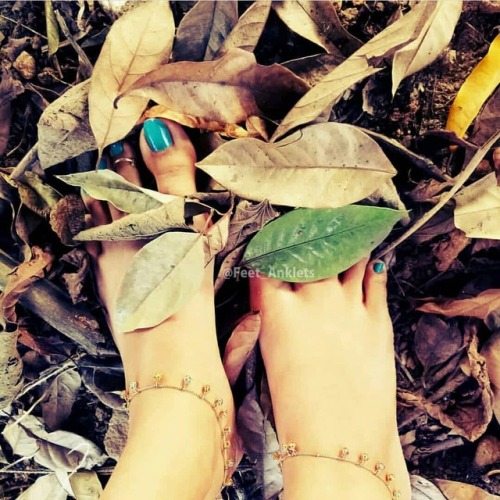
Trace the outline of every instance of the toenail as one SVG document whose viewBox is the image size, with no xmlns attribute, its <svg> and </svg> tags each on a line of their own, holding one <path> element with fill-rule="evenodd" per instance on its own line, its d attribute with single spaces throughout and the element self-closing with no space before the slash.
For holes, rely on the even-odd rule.
<svg viewBox="0 0 500 500">
<path fill-rule="evenodd" d="M 122 141 L 117 141 L 109 146 L 109 152 L 112 157 L 116 157 L 124 152 L 123 143 Z"/>
<path fill-rule="evenodd" d="M 374 272 L 379 274 L 383 273 L 385 268 L 385 264 L 382 262 L 376 262 L 375 264 L 374 262 L 373 268 Z"/>
<path fill-rule="evenodd" d="M 105 158 L 101 158 L 98 164 L 97 169 L 99 170 L 103 170 L 107 169 L 107 162 Z"/>
<path fill-rule="evenodd" d="M 161 152 L 173 145 L 173 140 L 168 128 L 162 120 L 155 118 L 145 120 L 143 127 L 146 141 L 152 152 Z"/>
</svg>

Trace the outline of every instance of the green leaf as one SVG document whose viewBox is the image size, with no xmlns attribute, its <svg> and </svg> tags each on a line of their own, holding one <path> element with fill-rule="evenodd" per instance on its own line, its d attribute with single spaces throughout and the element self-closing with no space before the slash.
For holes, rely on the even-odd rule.
<svg viewBox="0 0 500 500">
<path fill-rule="evenodd" d="M 118 174 L 110 170 L 97 170 L 95 171 L 64 175 L 55 176 L 69 185 L 80 187 L 84 189 L 88 195 L 97 200 L 106 201 L 110 203 L 120 210 L 127 213 L 141 213 L 155 208 L 159 208 L 164 203 L 169 203 L 179 197 L 159 193 L 155 191 L 140 187 L 128 181 Z"/>
<path fill-rule="evenodd" d="M 242 264 L 271 277 L 290 282 L 311 282 L 339 274 L 367 255 L 386 238 L 395 223 L 405 215 L 405 211 L 369 206 L 351 205 L 345 207 L 330 209 L 297 209 L 268 224 L 252 239 L 246 250 Z"/>
<path fill-rule="evenodd" d="M 116 322 L 114 326 L 119 332 L 127 332 L 142 328 L 153 327 L 165 320 L 183 307 L 200 287 L 203 279 L 205 262 L 204 257 L 204 238 L 198 233 L 169 232 L 157 238 L 143 247 L 135 256 L 123 279 L 116 302 Z"/>
<path fill-rule="evenodd" d="M 57 51 L 59 47 L 59 32 L 58 25 L 54 11 L 52 0 L 45 0 L 45 13 L 47 30 L 48 46 L 48 52 L 49 56 L 54 55 Z"/>
</svg>

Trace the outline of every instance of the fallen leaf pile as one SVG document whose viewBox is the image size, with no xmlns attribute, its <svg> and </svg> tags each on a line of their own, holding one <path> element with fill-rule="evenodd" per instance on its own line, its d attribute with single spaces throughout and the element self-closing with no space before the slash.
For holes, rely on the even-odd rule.
<svg viewBox="0 0 500 500">
<path fill-rule="evenodd" d="M 389 304 L 395 328 L 398 377 L 398 418 L 402 446 L 412 477 L 414 498 L 442 499 L 489 498 L 500 491 L 500 419 L 500 178 L 499 35 L 483 30 L 480 48 L 473 52 L 466 70 L 456 77 L 457 50 L 467 37 L 470 16 L 479 12 L 461 0 L 403 2 L 294 0 L 247 2 L 228 0 L 185 2 L 154 0 L 124 6 L 80 0 L 73 2 L 45 2 L 41 12 L 44 43 L 36 30 L 23 38 L 10 37 L 1 49 L 2 79 L 0 86 L 0 154 L 15 155 L 11 117 L 19 96 L 29 93 L 39 110 L 37 137 L 17 162 L 0 165 L 0 302 L 2 313 L 0 340 L 0 474 L 15 466 L 41 474 L 15 487 L 19 498 L 97 498 L 122 449 L 128 424 L 118 395 L 123 385 L 122 369 L 94 289 L 83 241 L 144 240 L 118 289 L 116 328 L 123 333 L 157 325 L 183 307 L 201 286 L 205 265 L 214 260 L 220 343 L 224 353 L 224 365 L 239 402 L 239 420 L 249 459 L 241 463 L 232 497 L 275 499 L 282 490 L 281 473 L 271 456 L 277 446 L 269 393 L 257 351 L 261 315 L 249 310 L 246 276 L 256 271 L 291 282 L 309 282 L 339 274 L 371 252 L 385 259 L 389 268 Z M 191 129 L 204 188 L 190 197 L 159 194 L 150 183 L 137 187 L 113 171 L 95 169 L 110 144 L 125 138 L 135 145 L 142 122 L 149 117 L 169 118 Z M 82 192 L 123 212 L 125 217 L 104 226 L 86 227 Z M 421 82 L 439 86 L 439 71 L 446 72 L 451 82 L 446 99 Z M 417 131 L 415 123 L 439 109 L 438 125 Z M 193 216 L 206 212 L 211 222 L 202 231 L 193 228 Z M 452 456 L 462 468 L 447 470 L 444 458 Z M 494 15 L 489 7 L 479 14 L 488 27 Z"/>
</svg>

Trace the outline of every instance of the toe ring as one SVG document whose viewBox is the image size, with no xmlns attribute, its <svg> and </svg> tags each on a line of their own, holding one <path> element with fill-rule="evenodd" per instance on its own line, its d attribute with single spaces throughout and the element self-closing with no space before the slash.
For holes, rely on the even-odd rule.
<svg viewBox="0 0 500 500">
<path fill-rule="evenodd" d="M 113 164 L 116 166 L 121 162 L 125 162 L 129 163 L 132 167 L 135 167 L 136 165 L 135 160 L 131 158 L 125 157 L 121 157 L 123 158 L 118 158 L 114 160 Z"/>
</svg>

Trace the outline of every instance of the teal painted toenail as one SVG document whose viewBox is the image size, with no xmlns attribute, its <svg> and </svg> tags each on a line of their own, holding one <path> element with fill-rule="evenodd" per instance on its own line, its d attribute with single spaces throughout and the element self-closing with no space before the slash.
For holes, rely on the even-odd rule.
<svg viewBox="0 0 500 500">
<path fill-rule="evenodd" d="M 373 268 L 374 272 L 380 274 L 384 272 L 385 268 L 385 264 L 382 262 L 376 262 L 373 266 Z"/>
<path fill-rule="evenodd" d="M 159 119 L 153 118 L 145 121 L 143 127 L 146 141 L 152 152 L 161 152 L 173 145 L 173 140 L 169 130 L 165 123 Z"/>
<path fill-rule="evenodd" d="M 99 170 L 103 170 L 107 169 L 107 162 L 105 158 L 101 158 L 97 166 L 98 171 Z"/>
<path fill-rule="evenodd" d="M 112 157 L 116 157 L 124 152 L 123 143 L 122 141 L 117 141 L 109 146 L 109 153 Z"/>
</svg>

